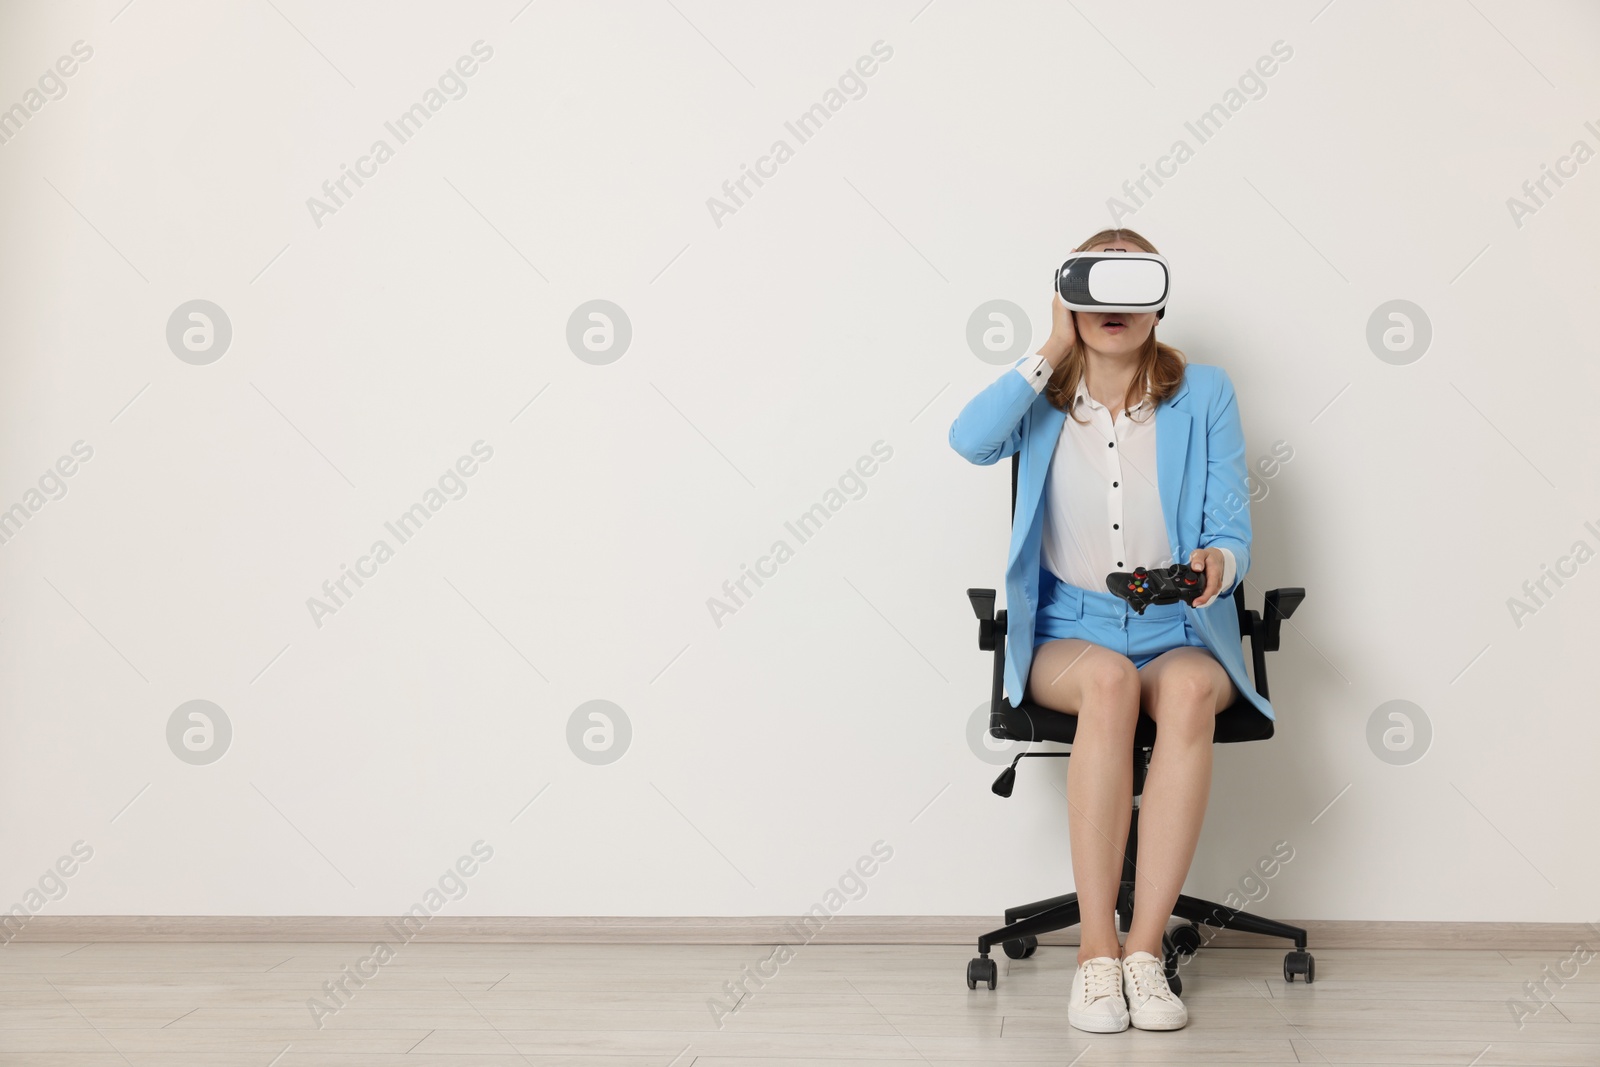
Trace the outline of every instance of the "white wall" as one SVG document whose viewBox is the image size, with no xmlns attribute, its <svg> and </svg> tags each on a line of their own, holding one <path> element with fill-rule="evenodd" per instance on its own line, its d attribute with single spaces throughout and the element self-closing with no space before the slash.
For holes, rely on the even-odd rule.
<svg viewBox="0 0 1600 1067">
<path fill-rule="evenodd" d="M 1066 250 L 1109 220 L 1107 200 L 1182 137 L 1195 153 L 1126 219 L 1172 258 L 1175 295 L 1160 336 L 1235 380 L 1252 458 L 1293 450 L 1256 504 L 1251 603 L 1275 585 L 1309 589 L 1271 669 L 1279 736 L 1222 751 L 1190 892 L 1220 898 L 1280 839 L 1296 850 L 1261 910 L 1306 919 L 1593 920 L 1596 711 L 1593 670 L 1600 564 L 1588 564 L 1518 626 L 1507 603 L 1578 540 L 1600 549 L 1593 320 L 1600 161 L 1588 160 L 1537 210 L 1516 220 L 1506 202 L 1579 141 L 1600 150 L 1599 11 L 1586 4 L 1179 3 L 734 5 L 728 3 L 345 5 L 110 1 L 7 6 L 0 29 L 0 106 L 16 104 L 78 40 L 94 52 L 0 147 L 0 505 L 28 510 L 0 552 L 0 908 L 20 901 L 78 840 L 93 850 L 39 914 L 379 914 L 401 912 L 479 839 L 493 848 L 455 914 L 775 914 L 805 910 L 879 839 L 894 849 L 853 912 L 975 914 L 1070 887 L 1062 761 L 1026 765 L 1014 799 L 996 799 L 965 730 L 990 681 L 963 590 L 1001 582 L 1007 531 L 1007 469 L 967 466 L 945 441 L 959 406 L 1002 371 L 967 347 L 967 318 L 990 299 L 1025 307 L 1036 347 L 1048 325 L 1048 277 Z M 592 766 L 568 748 L 568 718 L 592 699 L 624 708 L 633 735 L 621 760 Z M 565 340 L 573 310 L 597 298 L 624 308 L 633 340 L 614 363 L 580 361 Z M 1423 308 L 1433 339 L 1422 359 L 1396 366 L 1368 347 L 1368 317 L 1394 298 Z M 195 298 L 224 309 L 233 339 L 214 363 L 180 361 L 165 338 L 169 316 Z M 1432 725 L 1424 759 L 1392 766 L 1368 745 L 1369 718 L 1389 700 L 1413 701 Z M 233 730 L 222 759 L 194 766 L 168 746 L 174 709 L 199 698 L 222 708 Z M 479 40 L 493 52 L 405 145 L 384 129 Z M 480 440 L 493 453 L 407 544 L 384 530 Z M 808 544 L 784 530 L 880 440 L 892 453 Z M 893 52 L 807 144 L 785 129 L 879 41 Z M 1280 40 L 1293 52 L 1206 144 L 1185 129 Z M 796 553 L 719 628 L 706 602 L 781 537 Z M 397 551 L 336 613 L 314 622 L 306 601 L 382 537 Z M 719 226 L 706 201 L 782 137 L 794 156 Z M 381 137 L 396 151 L 336 212 L 314 221 L 306 202 Z M 92 449 L 55 500 L 27 495 L 77 441 Z"/>
</svg>

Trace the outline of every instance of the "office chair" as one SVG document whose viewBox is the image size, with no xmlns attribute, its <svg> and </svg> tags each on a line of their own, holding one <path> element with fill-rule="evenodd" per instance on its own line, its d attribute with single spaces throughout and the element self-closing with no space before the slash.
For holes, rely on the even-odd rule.
<svg viewBox="0 0 1600 1067">
<path fill-rule="evenodd" d="M 1045 741 L 1072 744 L 1078 717 L 1036 705 L 1025 692 L 1020 705 L 1013 705 L 1004 697 L 1006 610 L 995 611 L 995 589 L 968 589 L 968 596 L 979 621 L 979 649 L 994 652 L 990 734 L 996 738 L 1028 743 Z M 1162 935 L 1165 970 L 1171 990 L 1180 994 L 1179 956 L 1192 956 L 1202 944 L 1199 924 L 1292 939 L 1296 947 L 1286 954 L 1283 969 L 1286 982 L 1300 974 L 1308 985 L 1314 981 L 1314 959 L 1307 951 L 1306 930 L 1210 901 L 1179 894 L 1173 914 L 1190 922 Z M 998 968 L 988 951 L 998 942 L 1010 959 L 1030 958 L 1038 948 L 1038 935 L 1076 925 L 1081 919 L 1076 892 L 1006 909 L 1004 926 L 978 938 L 979 955 L 967 964 L 968 989 L 983 981 L 991 991 L 997 986 Z M 1255 687 L 1263 698 L 1269 697 L 1264 653 L 1279 649 L 1280 627 L 1304 599 L 1304 588 L 1277 589 L 1266 592 L 1263 613 L 1245 609 L 1242 579 L 1233 593 L 1242 637 L 1250 639 Z M 1133 758 L 1132 812 L 1116 909 L 1120 931 L 1130 930 L 1134 901 L 1139 805 L 1157 730 L 1156 723 L 1141 711 L 1136 724 Z M 1271 739 L 1275 724 L 1242 697 L 1217 715 L 1213 743 L 1232 743 Z M 1023 752 L 1002 771 L 992 788 L 999 797 L 1011 796 L 1019 760 L 1026 757 L 1070 757 L 1070 751 Z M 1012 512 L 1015 516 L 1019 456 L 1012 456 Z"/>
</svg>

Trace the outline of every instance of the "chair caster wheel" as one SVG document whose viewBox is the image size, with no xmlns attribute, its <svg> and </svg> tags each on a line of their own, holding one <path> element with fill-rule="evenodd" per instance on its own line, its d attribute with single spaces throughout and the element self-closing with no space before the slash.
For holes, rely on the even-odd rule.
<svg viewBox="0 0 1600 1067">
<path fill-rule="evenodd" d="M 1307 985 L 1312 984 L 1314 980 L 1314 957 L 1306 951 L 1296 949 L 1287 953 L 1284 960 L 1283 971 L 1286 982 L 1293 982 L 1295 974 L 1302 974 Z"/>
<path fill-rule="evenodd" d="M 1038 947 L 1038 939 L 1034 936 L 1027 936 L 1020 939 L 1003 941 L 1003 950 L 1010 959 L 1025 959 L 1031 957 L 1036 951 Z"/>
<path fill-rule="evenodd" d="M 996 962 L 986 957 L 977 957 L 968 962 L 966 980 L 969 990 L 976 989 L 979 982 L 985 982 L 988 989 L 992 990 L 996 988 L 998 971 Z"/>
<path fill-rule="evenodd" d="M 1196 924 L 1192 923 L 1175 928 L 1169 935 L 1174 948 L 1181 956 L 1190 957 L 1194 955 L 1202 945 L 1202 939 L 1201 932 Z"/>
</svg>

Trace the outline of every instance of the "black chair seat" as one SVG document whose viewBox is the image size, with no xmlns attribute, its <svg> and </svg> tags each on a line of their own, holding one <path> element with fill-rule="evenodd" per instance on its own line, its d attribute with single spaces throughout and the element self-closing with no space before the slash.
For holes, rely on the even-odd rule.
<svg viewBox="0 0 1600 1067">
<path fill-rule="evenodd" d="M 1008 700 L 997 701 L 998 711 L 991 710 L 990 734 L 996 738 L 1015 741 L 1072 743 L 1078 716 L 1042 707 L 1025 697 L 1020 707 L 1014 707 Z M 1231 743 L 1271 739 L 1275 724 L 1246 699 L 1242 699 L 1217 714 L 1213 743 Z M 1153 745 L 1157 732 L 1157 724 L 1141 710 L 1137 721 L 1134 743 L 1139 747 Z"/>
</svg>

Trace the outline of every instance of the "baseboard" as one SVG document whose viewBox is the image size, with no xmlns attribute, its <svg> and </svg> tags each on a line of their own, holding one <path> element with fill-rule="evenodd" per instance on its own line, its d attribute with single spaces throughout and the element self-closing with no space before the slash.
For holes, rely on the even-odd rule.
<svg viewBox="0 0 1600 1067">
<path fill-rule="evenodd" d="M 591 944 L 737 944 L 768 945 L 808 940 L 798 918 L 776 917 L 481 917 L 435 916 L 420 924 L 414 919 L 411 940 L 466 943 Z M 15 916 L 0 929 L 0 942 L 359 942 L 396 939 L 400 919 L 388 917 L 310 916 L 33 916 L 17 930 Z M 1564 951 L 1600 932 L 1592 923 L 1402 922 L 1335 920 L 1285 920 L 1307 929 L 1310 948 L 1462 949 Z M 999 925 L 996 916 L 836 916 L 820 924 L 813 920 L 809 943 L 843 945 L 900 944 L 971 945 L 979 934 Z M 1220 947 L 1276 947 L 1287 942 L 1251 934 L 1207 929 L 1208 945 Z M 1041 937 L 1043 944 L 1077 945 L 1075 929 Z"/>
</svg>

